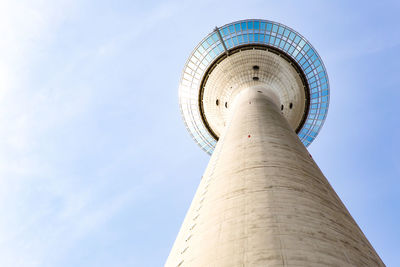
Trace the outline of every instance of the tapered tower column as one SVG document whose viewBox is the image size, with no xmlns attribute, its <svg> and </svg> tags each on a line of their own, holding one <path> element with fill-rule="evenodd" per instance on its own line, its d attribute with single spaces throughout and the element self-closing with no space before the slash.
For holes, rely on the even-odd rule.
<svg viewBox="0 0 400 267">
<path fill-rule="evenodd" d="M 314 161 L 306 148 L 316 137 L 325 121 L 329 102 L 329 85 L 326 70 L 317 52 L 306 39 L 292 29 L 281 24 L 263 20 L 247 20 L 230 23 L 213 31 L 194 50 L 185 66 L 179 89 L 180 106 L 187 129 L 201 148 L 212 156 L 166 263 L 167 267 L 181 267 L 308 266 L 385 266 Z"/>
<path fill-rule="evenodd" d="M 268 95 L 268 89 L 262 90 L 258 87 L 244 90 L 237 96 L 231 109 L 229 123 L 219 142 L 200 185 L 168 260 L 166 266 L 229 266 L 383 266 L 382 262 L 336 194 L 282 114 L 278 106 Z"/>
</svg>

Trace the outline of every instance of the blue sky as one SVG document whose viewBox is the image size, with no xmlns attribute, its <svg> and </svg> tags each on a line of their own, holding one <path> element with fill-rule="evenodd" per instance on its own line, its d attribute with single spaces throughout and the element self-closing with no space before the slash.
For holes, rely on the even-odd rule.
<svg viewBox="0 0 400 267">
<path fill-rule="evenodd" d="M 240 19 L 259 18 L 281 22 L 301 33 L 314 45 L 326 65 L 331 85 L 331 104 L 327 120 L 319 136 L 308 149 L 387 266 L 399 266 L 400 236 L 400 166 L 399 85 L 400 61 L 399 1 L 203 1 L 159 1 L 21 0 L 0 2 L 0 266 L 24 267 L 39 266 L 162 266 L 168 254 L 209 158 L 191 139 L 185 129 L 179 112 L 177 92 L 181 71 L 188 56 L 197 43 L 215 27 Z"/>
</svg>

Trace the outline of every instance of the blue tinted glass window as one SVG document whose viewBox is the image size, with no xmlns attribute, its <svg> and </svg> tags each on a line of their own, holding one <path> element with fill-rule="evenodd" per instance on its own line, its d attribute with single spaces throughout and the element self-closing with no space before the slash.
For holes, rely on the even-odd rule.
<svg viewBox="0 0 400 267">
<path fill-rule="evenodd" d="M 201 58 L 201 54 L 197 51 L 195 51 L 194 54 L 194 56 L 200 59 Z M 201 46 L 200 45 L 200 47 L 201 47 Z"/>
<path fill-rule="evenodd" d="M 289 51 L 288 50 L 290 46 L 289 43 L 286 43 L 284 49 L 285 51 Z"/>
<path fill-rule="evenodd" d="M 229 28 L 230 33 L 234 33 L 235 32 L 234 27 L 233 25 L 230 25 Z"/>
<path fill-rule="evenodd" d="M 291 54 L 293 53 L 291 52 L 293 52 L 295 48 L 292 46 L 290 46 L 288 53 Z"/>
<path fill-rule="evenodd" d="M 248 36 L 249 35 L 245 34 L 243 36 L 243 41 L 246 43 L 248 43 Z"/>
<path fill-rule="evenodd" d="M 224 36 L 229 34 L 228 29 L 227 27 L 226 27 L 222 29 L 222 34 L 220 35 Z"/>
<path fill-rule="evenodd" d="M 243 43 L 243 36 L 241 35 L 239 35 L 238 38 L 239 43 Z"/>
<path fill-rule="evenodd" d="M 236 25 L 235 23 L 235 28 L 236 32 L 239 32 L 240 30 L 240 25 L 238 22 Z"/>
<path fill-rule="evenodd" d="M 246 22 L 242 22 L 241 25 L 242 31 L 246 30 L 247 28 Z"/>
<path fill-rule="evenodd" d="M 260 40 L 259 36 L 261 36 L 259 34 L 255 34 L 254 36 L 254 40 L 255 42 L 259 42 Z"/>
<path fill-rule="evenodd" d="M 267 23 L 266 31 L 267 29 L 267 31 L 271 31 L 272 27 L 272 24 L 271 23 Z"/>
<path fill-rule="evenodd" d="M 269 42 L 270 35 L 265 35 L 265 39 L 264 42 L 267 43 Z"/>
<path fill-rule="evenodd" d="M 306 44 L 303 49 L 306 53 L 309 49 L 311 47 L 307 44 Z"/>
<path fill-rule="evenodd" d="M 259 29 L 259 21 L 254 21 L 254 29 Z"/>
<path fill-rule="evenodd" d="M 238 45 L 238 41 L 236 36 L 235 36 L 232 38 L 234 45 Z"/>
<path fill-rule="evenodd" d="M 205 50 L 204 49 L 202 46 L 199 46 L 198 49 L 199 52 L 203 54 Z"/>
<path fill-rule="evenodd" d="M 207 43 L 210 45 L 212 45 L 214 42 L 211 36 L 207 39 Z"/>
<path fill-rule="evenodd" d="M 204 41 L 202 44 L 203 48 L 206 49 L 209 47 L 209 43 L 208 45 L 207 41 Z"/>
<path fill-rule="evenodd" d="M 230 48 L 233 46 L 232 39 L 228 39 L 227 41 L 227 45 L 229 49 Z"/>
<path fill-rule="evenodd" d="M 278 45 L 281 39 L 277 38 L 275 40 L 275 44 L 274 42 L 275 46 L 279 46 Z"/>
<path fill-rule="evenodd" d="M 310 49 L 307 53 L 308 56 L 310 57 L 314 55 L 315 54 L 313 49 Z"/>
<path fill-rule="evenodd" d="M 301 40 L 299 44 L 300 47 L 303 47 L 305 45 L 305 41 L 303 40 Z"/>
<path fill-rule="evenodd" d="M 253 29 L 253 21 L 248 21 L 247 25 L 248 23 L 247 27 L 248 25 L 248 29 Z"/>
<path fill-rule="evenodd" d="M 300 40 L 300 37 L 298 36 L 296 36 L 294 42 L 295 43 L 297 44 Z"/>
<path fill-rule="evenodd" d="M 210 51 L 209 52 L 209 56 L 210 54 L 211 58 L 214 58 L 216 55 L 214 50 L 216 50 L 214 49 Z"/>
<path fill-rule="evenodd" d="M 289 39 L 293 41 L 294 37 L 295 39 L 295 35 L 292 31 L 289 36 Z"/>
<path fill-rule="evenodd" d="M 283 34 L 284 28 L 281 26 L 279 26 L 278 32 L 279 34 Z"/>
<path fill-rule="evenodd" d="M 212 38 L 214 42 L 218 40 L 219 39 L 217 33 L 214 33 L 212 36 Z"/>
<path fill-rule="evenodd" d="M 249 42 L 254 42 L 254 35 L 253 34 L 249 34 Z"/>
<path fill-rule="evenodd" d="M 282 40 L 279 45 L 279 47 L 283 49 L 285 42 Z"/>
<path fill-rule="evenodd" d="M 284 36 L 287 37 L 289 36 L 290 31 L 287 29 L 285 29 Z"/>
<path fill-rule="evenodd" d="M 275 41 L 275 37 L 271 36 L 269 42 L 270 40 L 270 42 L 272 45 Z"/>
<path fill-rule="evenodd" d="M 311 58 L 313 62 L 314 61 L 317 59 L 317 55 L 314 53 Z"/>
<path fill-rule="evenodd" d="M 265 30 L 266 28 L 266 23 L 265 22 L 261 22 L 260 24 L 260 28 L 261 30 Z"/>
<path fill-rule="evenodd" d="M 217 49 L 218 47 L 218 52 L 221 53 L 225 50 L 224 49 L 222 45 L 223 44 L 218 44 Z"/>
<path fill-rule="evenodd" d="M 273 32 L 277 32 L 278 28 L 278 26 L 274 24 L 272 30 Z"/>
</svg>

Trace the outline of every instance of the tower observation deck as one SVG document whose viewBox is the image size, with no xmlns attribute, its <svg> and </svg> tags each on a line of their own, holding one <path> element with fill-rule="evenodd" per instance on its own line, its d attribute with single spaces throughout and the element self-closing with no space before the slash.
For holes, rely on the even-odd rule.
<svg viewBox="0 0 400 267">
<path fill-rule="evenodd" d="M 329 83 L 326 70 L 319 55 L 309 42 L 297 32 L 279 23 L 263 20 L 245 20 L 231 23 L 216 29 L 199 43 L 190 56 L 184 68 L 179 89 L 179 102 L 184 121 L 189 132 L 198 145 L 211 156 L 210 160 L 166 263 L 166 267 L 190 266 L 385 266 L 306 149 L 318 134 L 326 118 L 329 102 Z"/>
</svg>

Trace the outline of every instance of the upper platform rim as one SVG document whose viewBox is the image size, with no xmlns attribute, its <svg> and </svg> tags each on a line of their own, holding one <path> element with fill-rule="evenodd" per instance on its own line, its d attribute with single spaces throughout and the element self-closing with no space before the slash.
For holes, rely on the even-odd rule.
<svg viewBox="0 0 400 267">
<path fill-rule="evenodd" d="M 204 75 L 217 59 L 224 53 L 239 46 L 257 44 L 277 49 L 297 63 L 307 78 L 310 98 L 310 104 L 306 120 L 298 134 L 299 138 L 305 146 L 309 146 L 319 133 L 326 119 L 329 105 L 330 94 L 329 81 L 325 66 L 318 53 L 308 40 L 296 31 L 287 26 L 270 20 L 254 19 L 247 19 L 232 22 L 216 29 L 200 41 L 190 55 L 184 66 L 179 85 L 179 103 L 181 112 L 185 125 L 195 142 L 207 153 L 212 154 L 217 142 L 208 130 L 201 118 L 199 106 L 199 93 L 202 80 Z"/>
</svg>

